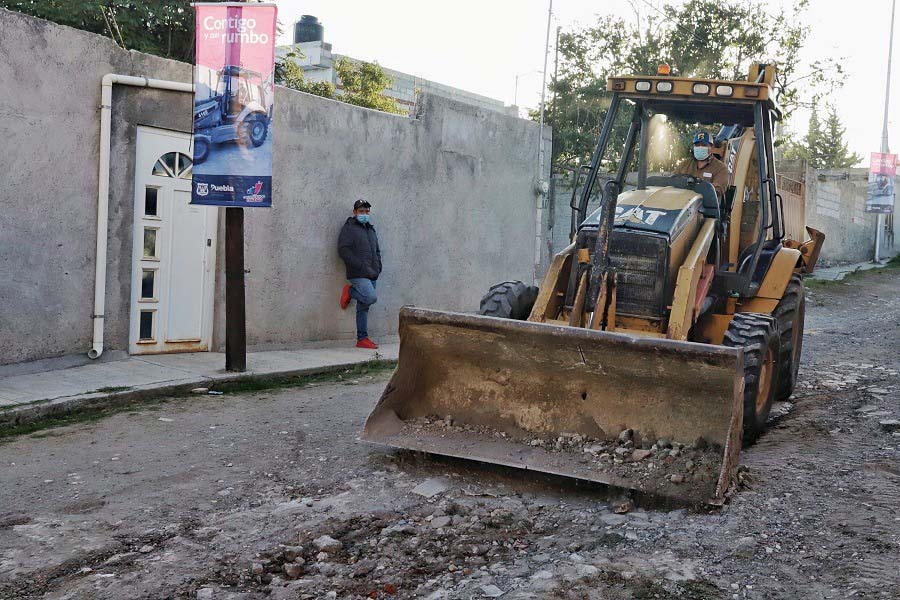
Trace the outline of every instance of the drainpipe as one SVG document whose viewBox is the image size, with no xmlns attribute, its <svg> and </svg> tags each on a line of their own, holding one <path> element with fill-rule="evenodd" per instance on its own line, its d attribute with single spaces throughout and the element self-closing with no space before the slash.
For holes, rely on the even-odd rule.
<svg viewBox="0 0 900 600">
<path fill-rule="evenodd" d="M 107 259 L 110 158 L 111 132 L 112 88 L 114 84 L 193 93 L 193 84 L 109 73 L 102 78 L 101 91 L 100 142 L 97 211 L 97 232 L 95 264 L 94 307 L 92 316 L 93 328 L 92 346 L 87 354 L 90 359 L 97 359 L 103 352 L 106 271 Z"/>
</svg>

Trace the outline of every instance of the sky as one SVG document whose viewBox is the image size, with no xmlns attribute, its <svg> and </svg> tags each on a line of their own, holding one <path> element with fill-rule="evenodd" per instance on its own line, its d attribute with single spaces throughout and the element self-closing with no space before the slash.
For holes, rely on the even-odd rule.
<svg viewBox="0 0 900 600">
<path fill-rule="evenodd" d="M 377 62 L 386 67 L 526 107 L 539 106 L 548 10 L 548 0 L 457 0 L 450 2 L 411 0 L 276 0 L 284 32 L 279 43 L 291 43 L 292 25 L 303 13 L 317 16 L 325 29 L 325 40 L 333 45 L 333 51 L 360 59 Z M 847 130 L 846 138 L 851 150 L 861 154 L 868 165 L 868 153 L 880 149 L 891 8 L 891 0 L 862 0 L 853 4 L 838 0 L 812 0 L 805 16 L 813 28 L 802 58 L 841 57 L 845 72 L 844 85 L 827 99 L 834 104 Z M 612 14 L 635 20 L 635 7 L 647 14 L 663 3 L 659 0 L 553 0 L 551 46 L 557 25 L 565 30 L 592 23 L 598 15 Z M 900 55 L 899 45 L 893 62 L 894 82 L 890 105 L 891 115 L 900 110 L 900 78 L 896 77 Z M 900 117 L 889 121 L 889 137 L 895 151 L 900 149 Z M 798 111 L 789 126 L 801 135 L 807 130 L 808 112 Z M 750 0 L 773 14 L 792 0 Z M 553 53 L 551 47 L 547 76 L 553 73 Z"/>
</svg>

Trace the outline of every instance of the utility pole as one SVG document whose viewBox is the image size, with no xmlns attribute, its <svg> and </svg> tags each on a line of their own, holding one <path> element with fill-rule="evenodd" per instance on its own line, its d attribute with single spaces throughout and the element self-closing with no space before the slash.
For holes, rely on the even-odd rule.
<svg viewBox="0 0 900 600">
<path fill-rule="evenodd" d="M 226 277 L 225 296 L 226 329 L 225 334 L 225 367 L 227 371 L 238 372 L 246 371 L 247 358 L 246 347 L 245 273 L 244 264 L 244 211 L 242 207 L 226 207 L 225 242 L 225 273 Z"/>
<path fill-rule="evenodd" d="M 896 4 L 896 0 L 892 0 L 892 11 L 890 33 L 886 80 L 885 104 L 881 148 L 881 154 L 889 154 L 888 126 L 889 108 L 891 82 L 892 62 L 892 53 L 894 33 L 894 20 Z M 882 230 L 884 229 L 884 213 L 878 213 L 876 219 L 876 230 L 874 262 L 880 262 L 880 257 Z"/>
<path fill-rule="evenodd" d="M 552 20 L 552 12 L 553 0 L 549 0 L 545 44 L 545 49 L 542 76 L 538 154 L 537 180 L 538 190 L 537 189 L 535 240 L 535 248 L 533 278 L 535 285 L 539 282 L 540 275 L 542 226 L 543 216 L 543 207 L 549 188 L 549 181 L 543 180 L 544 150 L 544 127 L 547 69 L 549 53 L 549 44 Z"/>
</svg>

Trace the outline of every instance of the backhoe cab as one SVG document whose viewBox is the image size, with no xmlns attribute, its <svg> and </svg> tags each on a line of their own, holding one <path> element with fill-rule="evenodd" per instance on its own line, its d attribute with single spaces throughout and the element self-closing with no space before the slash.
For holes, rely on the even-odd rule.
<svg viewBox="0 0 900 600">
<path fill-rule="evenodd" d="M 260 73 L 237 66 L 225 66 L 218 74 L 218 78 L 214 94 L 208 98 L 195 100 L 193 113 L 194 125 L 195 162 L 202 163 L 208 156 L 213 143 L 237 141 L 245 147 L 258 147 L 263 144 L 267 136 L 272 114 L 265 108 L 271 104 L 267 99 L 268 87 Z"/>
<path fill-rule="evenodd" d="M 802 274 L 813 270 L 824 235 L 799 223 L 786 223 L 783 202 L 777 190 L 773 145 L 774 124 L 782 117 L 773 94 L 774 65 L 757 64 L 746 81 L 715 81 L 659 75 L 609 78 L 610 106 L 573 215 L 572 244 L 555 256 L 538 290 L 516 281 L 497 284 L 481 302 L 481 316 L 403 308 L 400 321 L 401 347 L 398 370 L 366 425 L 363 438 L 391 445 L 543 471 L 691 500 L 722 501 L 738 463 L 740 447 L 762 433 L 773 401 L 790 395 L 797 379 L 804 317 Z M 717 127 L 716 149 L 729 169 L 729 184 L 722 198 L 708 182 L 679 175 L 650 174 L 650 163 L 672 165 L 681 139 L 700 127 Z M 690 464 L 704 464 L 706 471 L 689 473 L 690 485 L 682 485 L 683 467 L 662 449 L 674 441 L 698 452 Z M 597 457 L 546 450 L 575 435 L 607 450 Z M 462 432 L 433 432 L 420 421 L 449 414 Z M 648 456 L 627 443 L 661 458 L 650 474 L 636 464 Z M 786 231 L 804 231 L 803 239 L 789 240 Z"/>
</svg>

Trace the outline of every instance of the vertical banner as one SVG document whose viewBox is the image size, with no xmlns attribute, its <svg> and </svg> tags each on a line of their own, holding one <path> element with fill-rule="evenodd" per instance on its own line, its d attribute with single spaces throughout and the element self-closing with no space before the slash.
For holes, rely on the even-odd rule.
<svg viewBox="0 0 900 600">
<path fill-rule="evenodd" d="M 198 3 L 194 5 L 196 12 L 196 40 L 193 121 L 193 181 L 191 204 L 241 207 L 269 207 L 272 203 L 272 168 L 275 42 L 277 13 L 274 4 Z"/>
<path fill-rule="evenodd" d="M 872 153 L 871 157 L 866 204 L 866 212 L 871 213 L 892 214 L 894 206 L 894 183 L 897 166 L 897 155 L 892 154 Z"/>
</svg>

